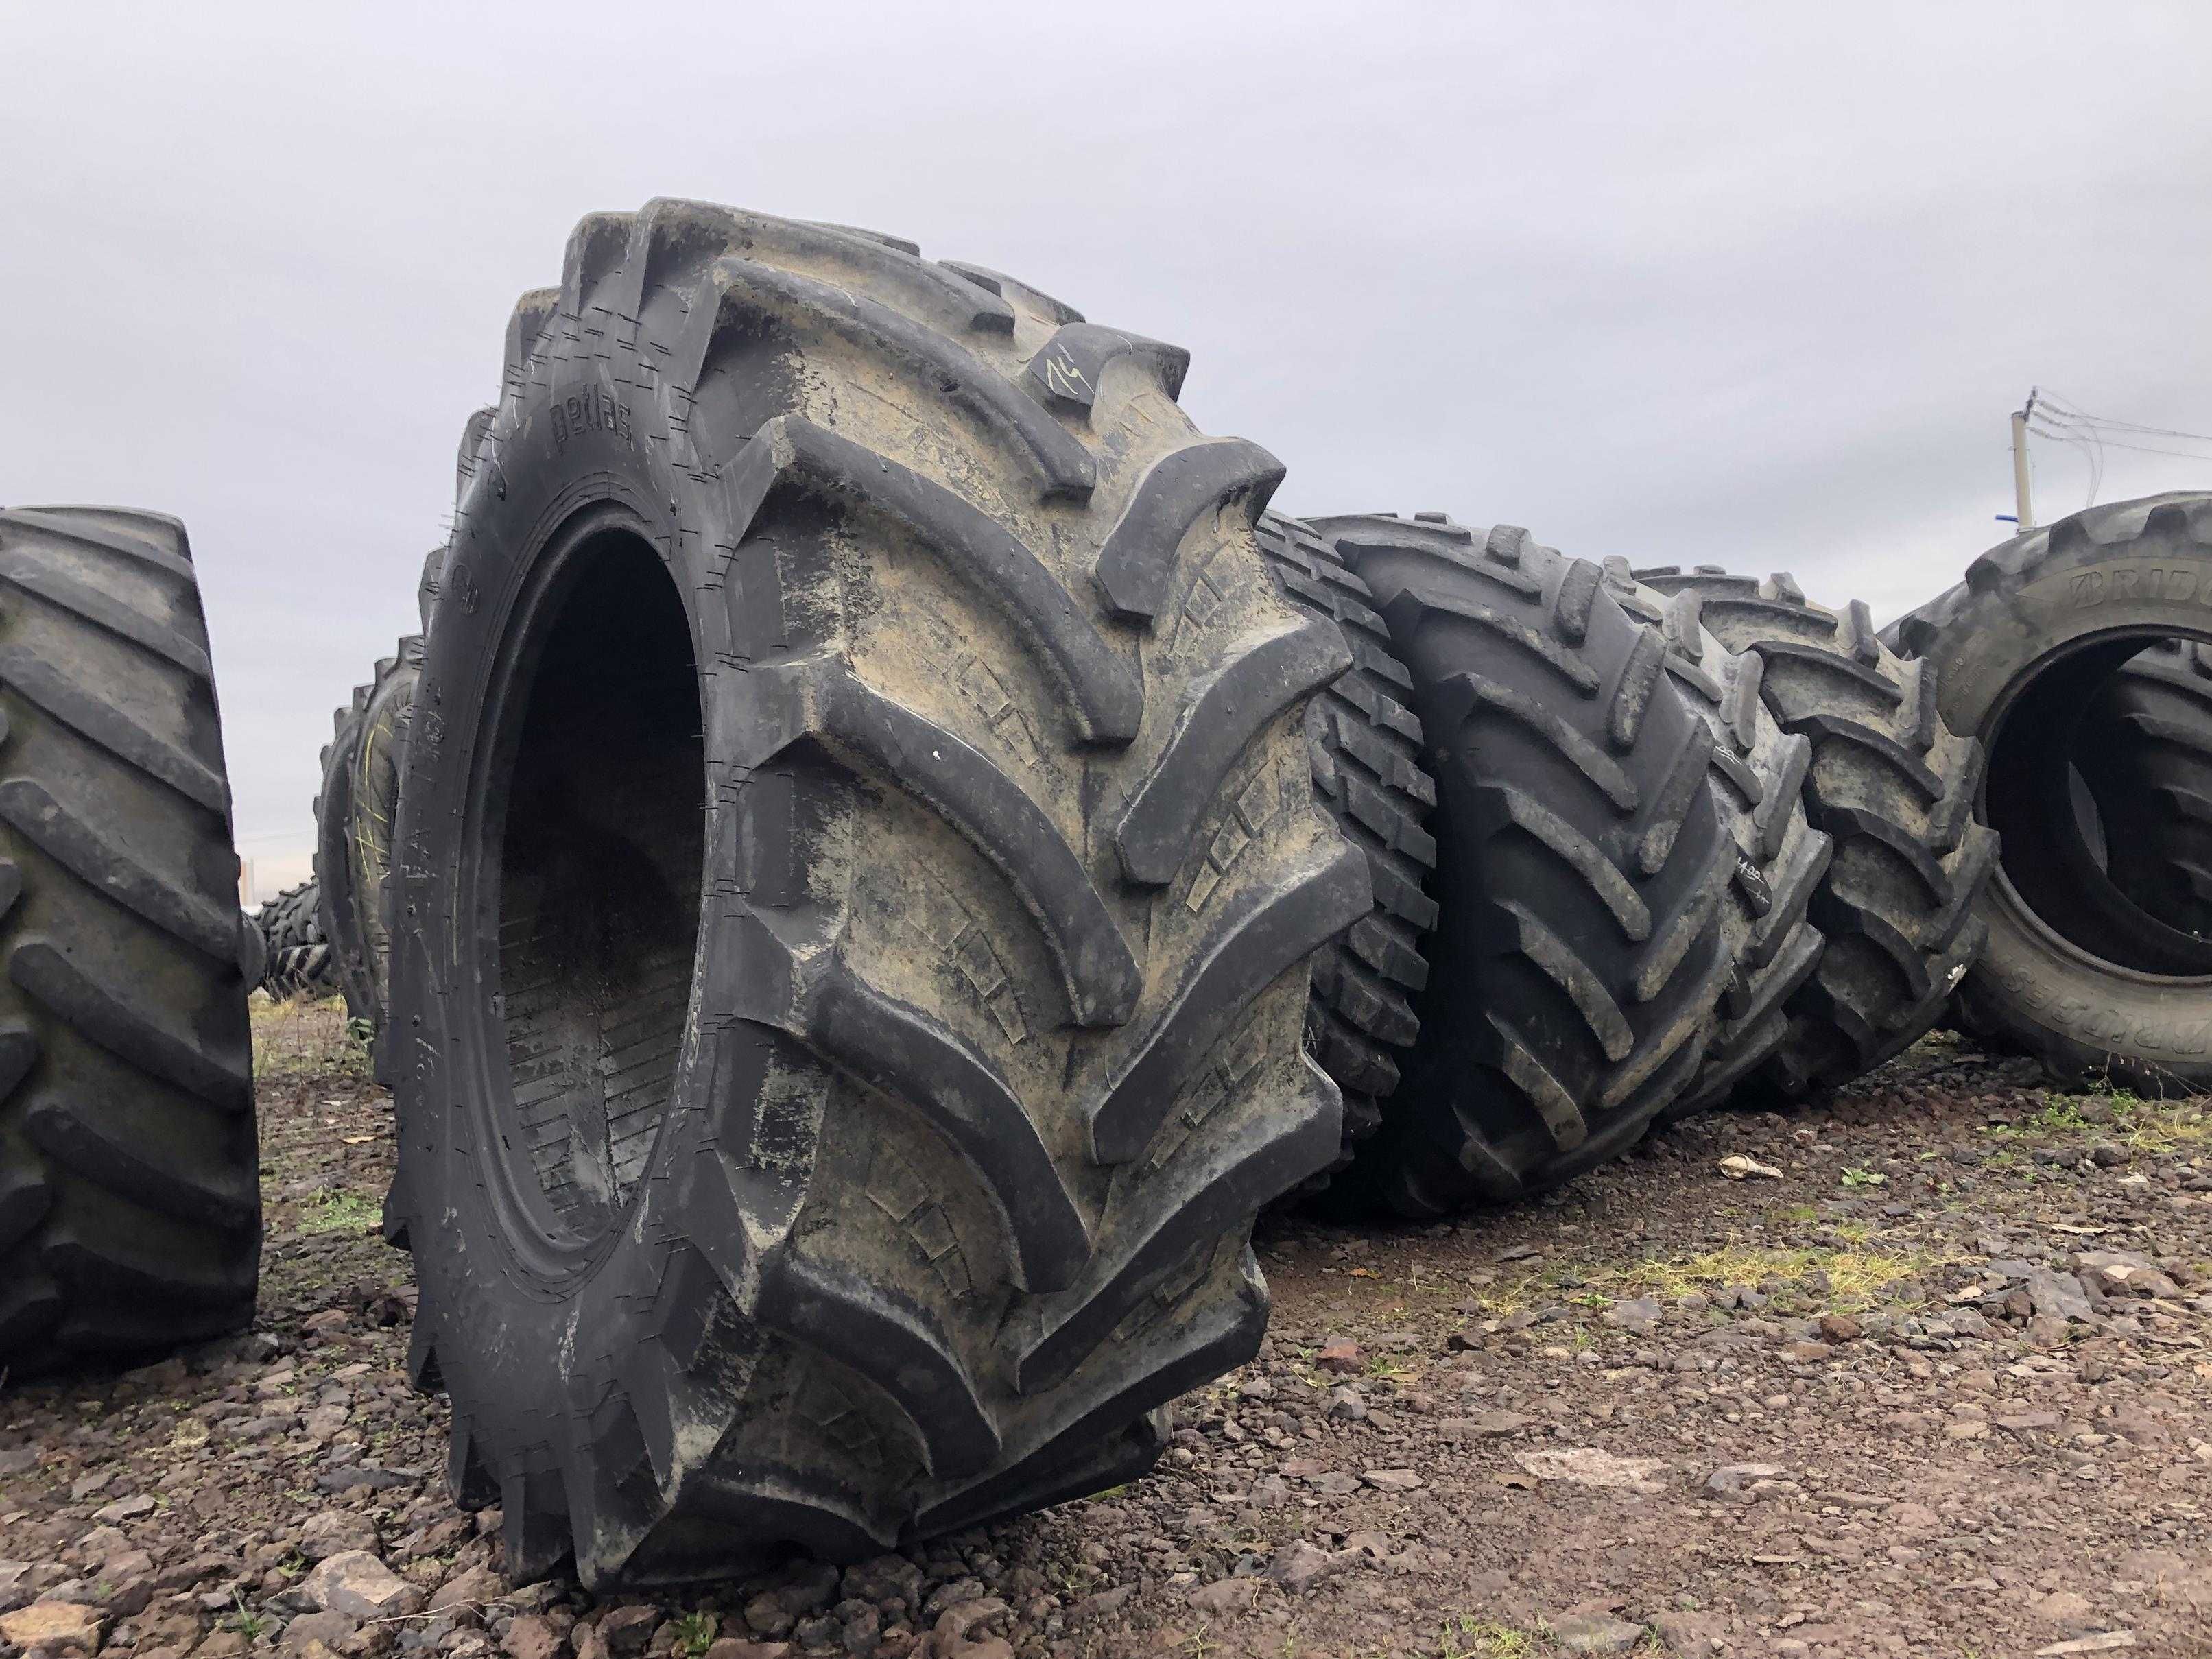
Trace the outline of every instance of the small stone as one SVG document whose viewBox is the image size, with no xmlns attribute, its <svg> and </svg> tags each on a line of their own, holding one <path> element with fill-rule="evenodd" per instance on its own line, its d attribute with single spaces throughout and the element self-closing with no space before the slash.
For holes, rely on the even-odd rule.
<svg viewBox="0 0 2212 1659">
<path fill-rule="evenodd" d="M 759 1642 L 726 1638 L 709 1644 L 703 1659 L 786 1659 L 791 1650 L 788 1642 Z"/>
<path fill-rule="evenodd" d="M 764 1592 L 755 1596 L 745 1604 L 742 1615 L 748 1628 L 762 1637 L 780 1638 L 790 1634 L 795 1624 L 794 1616 L 775 1593 Z"/>
<path fill-rule="evenodd" d="M 2035 1598 L 2029 1604 L 2029 1611 L 2040 1620 L 2062 1626 L 2080 1626 L 2092 1617 L 2093 1609 L 2087 1599 L 2075 1592 L 2062 1590 Z"/>
<path fill-rule="evenodd" d="M 652 1606 L 631 1605 L 612 1607 L 599 1619 L 595 1629 L 614 1659 L 631 1659 L 643 1652 L 659 1619 L 659 1611 Z M 774 1606 L 772 1596 L 755 1599 L 768 1601 Z M 789 1628 L 787 1616 L 783 1628 Z"/>
<path fill-rule="evenodd" d="M 106 1621 L 99 1609 L 73 1602 L 43 1601 L 0 1616 L 0 1639 L 25 1650 L 75 1648 L 88 1653 L 97 1650 Z"/>
<path fill-rule="evenodd" d="M 568 1638 L 541 1613 L 524 1613 L 514 1618 L 500 1640 L 500 1650 L 509 1659 L 558 1659 L 568 1651 Z"/>
<path fill-rule="evenodd" d="M 2033 1267 L 2022 1277 L 2035 1314 L 2067 1322 L 2089 1322 L 2094 1313 L 2079 1280 L 2070 1274 L 2063 1274 L 2047 1269 Z"/>
<path fill-rule="evenodd" d="M 468 1568 L 447 1578 L 429 1598 L 427 1610 L 433 1613 L 469 1614 L 501 1599 L 509 1589 L 503 1576 L 483 1565 Z"/>
<path fill-rule="evenodd" d="M 149 1495 L 142 1493 L 126 1497 L 108 1504 L 94 1512 L 93 1520 L 112 1525 L 151 1513 L 155 1508 L 155 1499 Z"/>
<path fill-rule="evenodd" d="M 1080 1598 L 1071 1607 L 1071 1614 L 1079 1620 L 1103 1617 L 1119 1611 L 1134 1595 L 1138 1586 L 1132 1583 L 1115 1586 Z"/>
<path fill-rule="evenodd" d="M 1441 1419 L 1437 1425 L 1440 1434 L 1446 1439 L 1504 1437 L 1517 1433 L 1539 1420 L 1527 1414 L 1504 1409 L 1494 1409 L 1476 1413 L 1471 1416 Z"/>
<path fill-rule="evenodd" d="M 423 1607 L 426 1593 L 419 1587 L 397 1576 L 375 1556 L 362 1549 L 336 1553 L 318 1564 L 301 1583 L 301 1589 L 317 1609 L 338 1611 L 364 1620 L 414 1613 Z"/>
<path fill-rule="evenodd" d="M 1616 1302 L 1603 1313 L 1601 1322 L 1608 1327 L 1633 1328 L 1650 1326 L 1657 1322 L 1663 1316 L 1663 1306 L 1656 1297 L 1644 1297 Z"/>
<path fill-rule="evenodd" d="M 1542 1450 L 1523 1454 L 1517 1460 L 1523 1470 L 1540 1480 L 1553 1480 L 1601 1490 L 1628 1490 L 1648 1492 L 1663 1490 L 1663 1484 L 1656 1478 L 1668 1467 L 1664 1459 L 1622 1457 L 1599 1449 L 1585 1447 Z"/>
<path fill-rule="evenodd" d="M 1832 1351 L 1826 1342 L 1802 1339 L 1784 1343 L 1779 1352 L 1785 1360 L 1798 1363 L 1812 1363 L 1831 1357 Z"/>
<path fill-rule="evenodd" d="M 816 1616 L 800 1620 L 795 1626 L 793 1639 L 803 1649 L 814 1651 L 840 1645 L 841 1629 L 835 1619 Z"/>
<path fill-rule="evenodd" d="M 1743 1463 L 1723 1466 L 1716 1469 L 1705 1481 L 1706 1491 L 1721 1494 L 1738 1493 L 1756 1481 L 1781 1478 L 1785 1473 L 1784 1466 L 1769 1463 Z"/>
<path fill-rule="evenodd" d="M 1863 1328 L 1858 1321 L 1844 1315 L 1832 1314 L 1820 1316 L 1816 1322 L 1822 1337 L 1830 1343 L 1840 1344 L 1856 1340 L 1863 1334 Z"/>
<path fill-rule="evenodd" d="M 367 1515 L 343 1508 L 321 1510 L 309 1518 L 301 1529 L 298 1548 L 311 1561 L 319 1561 L 345 1551 L 375 1552 L 380 1542 L 375 1524 Z"/>
<path fill-rule="evenodd" d="M 828 1605 L 837 1593 L 841 1575 L 837 1567 L 823 1561 L 810 1561 L 793 1569 L 790 1582 L 774 1593 L 794 1618 L 811 1613 Z"/>
<path fill-rule="evenodd" d="M 1192 1605 L 1204 1612 L 1224 1616 L 1232 1616 L 1250 1611 L 1253 1604 L 1255 1581 L 1249 1579 L 1224 1579 L 1195 1587 L 1190 1591 L 1188 1599 Z"/>
<path fill-rule="evenodd" d="M 1278 1550 L 1268 1565 L 1266 1575 L 1293 1595 L 1302 1595 L 1334 1569 L 1333 1557 L 1305 1540 L 1295 1540 Z"/>
<path fill-rule="evenodd" d="M 1413 1468 L 1395 1468 L 1370 1469 L 1362 1472 L 1362 1478 L 1368 1485 L 1379 1490 L 1393 1492 L 1411 1492 L 1421 1489 L 1426 1484 Z"/>
<path fill-rule="evenodd" d="M 289 1622 L 278 1640 L 278 1649 L 288 1653 L 301 1653 L 311 1641 L 334 1650 L 362 1628 L 359 1620 L 331 1609 L 301 1615 Z"/>
<path fill-rule="evenodd" d="M 1353 1372 L 1362 1369 L 1361 1352 L 1357 1343 L 1347 1338 L 1340 1338 L 1329 1341 L 1316 1354 L 1315 1364 L 1322 1369 L 1343 1373 Z"/>
<path fill-rule="evenodd" d="M 1644 1637 L 1644 1628 L 1604 1613 L 1568 1614 L 1552 1622 L 1553 1640 L 1560 1650 L 1568 1653 L 1607 1655 L 1631 1653 Z"/>
</svg>

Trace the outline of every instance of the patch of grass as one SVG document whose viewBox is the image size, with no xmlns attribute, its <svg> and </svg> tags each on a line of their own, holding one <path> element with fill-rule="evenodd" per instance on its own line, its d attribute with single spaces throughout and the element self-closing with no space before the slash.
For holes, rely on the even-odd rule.
<svg viewBox="0 0 2212 1659">
<path fill-rule="evenodd" d="M 298 1222 L 297 1231 L 306 1237 L 339 1232 L 363 1232 L 380 1226 L 382 1208 L 378 1201 L 361 1193 L 335 1192 L 320 1194 L 302 1208 Z"/>
<path fill-rule="evenodd" d="M 687 1659 L 700 1659 L 719 1634 L 719 1620 L 711 1612 L 697 1610 L 680 1616 L 674 1622 L 674 1651 Z"/>
<path fill-rule="evenodd" d="M 1376 1380 L 1395 1381 L 1412 1375 L 1411 1369 L 1397 1358 L 1385 1355 L 1377 1355 L 1368 1362 L 1365 1369 L 1367 1376 Z"/>
<path fill-rule="evenodd" d="M 1531 1659 L 1541 1650 L 1542 1634 L 1487 1620 L 1462 1615 L 1446 1623 L 1437 1640 L 1440 1659 Z"/>
<path fill-rule="evenodd" d="M 1863 1248 L 1840 1249 L 1808 1247 L 1781 1248 L 1734 1244 L 1697 1255 L 1637 1262 L 1601 1277 L 1629 1294 L 1654 1294 L 1669 1300 L 1732 1285 L 1757 1285 L 1770 1280 L 1799 1281 L 1817 1272 L 1825 1275 L 1830 1289 L 1820 1300 L 1838 1310 L 1859 1311 L 1885 1300 L 1888 1287 L 1903 1280 L 1924 1278 L 1938 1261 L 1924 1253 Z"/>
<path fill-rule="evenodd" d="M 271 1000 L 258 994 L 250 1004 L 255 1074 L 260 1079 L 371 1079 L 370 1056 L 367 1042 L 353 1030 L 342 998 Z"/>
<path fill-rule="evenodd" d="M 1860 1168 L 1846 1167 L 1840 1173 L 1841 1184 L 1847 1188 L 1877 1187 L 1887 1184 L 1887 1176 Z"/>
</svg>

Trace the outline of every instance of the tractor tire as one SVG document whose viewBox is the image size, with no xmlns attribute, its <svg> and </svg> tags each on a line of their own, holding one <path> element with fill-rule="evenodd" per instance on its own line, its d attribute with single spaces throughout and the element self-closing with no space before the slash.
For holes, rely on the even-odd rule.
<svg viewBox="0 0 2212 1659">
<path fill-rule="evenodd" d="M 1761 659 L 1760 695 L 1784 732 L 1809 738 L 1813 755 L 1802 784 L 1812 827 L 1832 838 L 1832 854 L 1808 911 L 1827 943 L 1814 973 L 1787 1001 L 1789 1034 L 1744 1085 L 1752 1099 L 1795 1100 L 1850 1080 L 1907 1048 L 1933 1026 L 1980 948 L 1984 932 L 1972 905 L 1996 859 L 1996 839 L 1972 817 L 1983 763 L 1980 744 L 1947 728 L 1938 716 L 1935 674 L 1899 659 L 1880 642 L 1863 601 L 1841 614 L 1811 603 L 1786 573 L 1761 580 L 1703 566 L 1686 573 L 1670 567 L 1636 572 L 1642 584 L 1664 595 L 1696 594 L 1704 625 L 1727 649 Z"/>
<path fill-rule="evenodd" d="M 1439 799 L 1436 814 L 1437 925 L 1417 1044 L 1379 1130 L 1331 1185 L 1332 1206 L 1380 1206 L 1412 1218 L 1434 1217 L 1477 1200 L 1504 1202 L 1556 1184 L 1632 1145 L 1698 1072 L 1735 966 L 1722 920 L 1739 860 L 1709 778 L 1715 738 L 1665 670 L 1663 638 L 1622 610 L 1595 564 L 1567 559 L 1511 526 L 1473 532 L 1443 520 L 1366 517 L 1316 520 L 1312 526 L 1367 583 L 1412 688 Z"/>
<path fill-rule="evenodd" d="M 1375 892 L 1374 907 L 1334 945 L 1316 956 L 1306 1031 L 1307 1049 L 1344 1094 L 1344 1148 L 1333 1170 L 1348 1164 L 1354 1146 L 1374 1133 L 1419 1028 L 1413 1004 L 1428 980 L 1422 939 L 1436 926 L 1437 907 L 1426 890 L 1437 852 L 1423 823 L 1436 804 L 1435 785 L 1420 767 L 1421 726 L 1407 703 L 1412 694 L 1410 675 L 1390 654 L 1388 631 L 1364 584 L 1306 526 L 1270 513 L 1259 523 L 1260 543 L 1271 570 L 1291 604 L 1338 625 L 1352 653 L 1353 665 L 1306 708 L 1306 729 L 1316 785 L 1342 830 L 1367 855 Z"/>
<path fill-rule="evenodd" d="M 246 944 L 216 696 L 197 581 L 182 526 L 157 515 L 97 507 L 0 510 L 0 887 L 5 896 L 0 1015 L 0 1375 L 22 1376 L 87 1362 L 134 1358 L 242 1328 L 255 1309 L 260 1218 Z"/>
<path fill-rule="evenodd" d="M 525 295 L 510 325 L 503 397 L 476 459 L 438 587 L 400 799 L 386 1067 L 398 1112 L 394 1231 L 411 1243 L 419 1290 L 410 1370 L 452 1399 L 451 1482 L 465 1504 L 501 1504 L 508 1571 L 526 1580 L 572 1559 L 587 1584 L 720 1578 L 793 1547 L 849 1559 L 1127 1480 L 1159 1453 L 1164 1403 L 1251 1356 L 1267 1308 L 1249 1233 L 1255 1212 L 1337 1156 L 1341 1098 L 1302 1048 L 1313 956 L 1371 909 L 1370 866 L 1316 798 L 1305 708 L 1351 664 L 1340 631 L 1280 598 L 1255 534 L 1280 465 L 1251 443 L 1200 438 L 1176 404 L 1185 353 L 1103 327 L 1010 277 L 925 260 L 896 239 L 678 201 L 580 222 L 558 289 Z"/>
<path fill-rule="evenodd" d="M 2127 900 L 2148 915 L 2201 940 L 2212 939 L 2212 647 L 2202 641 L 2157 641 L 2120 665 L 2091 699 L 2073 747 L 2074 760 L 2099 815 L 2095 860 Z"/>
<path fill-rule="evenodd" d="M 261 907 L 253 921 L 262 934 L 264 970 L 259 987 L 276 999 L 331 994 L 337 988 L 332 952 L 321 927 L 319 883 L 311 880 L 285 890 Z"/>
<path fill-rule="evenodd" d="M 342 713 L 339 738 L 325 755 L 324 789 L 317 802 L 320 920 L 351 1016 L 380 1029 L 386 1018 L 390 945 L 383 898 L 391 868 L 400 777 L 423 653 L 421 635 L 401 637 L 393 657 L 380 660 L 349 720 Z"/>
<path fill-rule="evenodd" d="M 1765 662 L 1756 652 L 1731 651 L 1703 626 L 1703 598 L 1694 589 L 1662 595 L 1638 583 L 1623 558 L 1603 561 L 1607 586 L 1626 611 L 1658 629 L 1668 647 L 1665 665 L 1715 737 L 1712 763 L 1721 811 L 1737 848 L 1737 866 L 1722 915 L 1729 948 L 1737 965 L 1722 1006 L 1722 1021 L 1696 1076 L 1661 1115 L 1670 1122 L 1726 1103 L 1744 1080 L 1775 1061 L 1790 1042 L 1793 1023 L 1789 1006 L 1818 968 L 1826 941 L 1809 914 L 1833 856 L 1831 837 L 1808 823 L 1804 788 L 1814 754 L 1810 738 L 1784 731 L 1761 696 Z"/>
<path fill-rule="evenodd" d="M 2035 1056 L 2063 1082 L 2095 1077 L 2153 1095 L 2200 1092 L 2212 1086 L 2212 981 L 2203 940 L 2172 924 L 2191 912 L 2159 914 L 2098 881 L 2064 764 L 2094 740 L 2082 727 L 2113 677 L 2159 641 L 2193 643 L 2212 638 L 2212 495 L 2179 493 L 2093 508 L 2004 543 L 1970 564 L 1964 582 L 1892 625 L 1885 639 L 1938 674 L 1942 716 L 1954 730 L 1974 734 L 1990 754 L 1979 811 L 2002 840 L 2001 865 L 1978 905 L 1990 942 L 1958 993 L 1957 1018 L 1973 1035 Z M 2146 826 L 2106 822 L 2106 867 L 2124 881 Z M 2168 747 L 2161 735 L 2137 726 L 2130 748 L 2150 757 Z"/>
</svg>

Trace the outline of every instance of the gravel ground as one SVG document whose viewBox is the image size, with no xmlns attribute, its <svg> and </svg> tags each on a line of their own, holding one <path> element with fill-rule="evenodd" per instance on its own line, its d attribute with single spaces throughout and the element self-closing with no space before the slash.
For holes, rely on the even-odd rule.
<svg viewBox="0 0 2212 1659">
<path fill-rule="evenodd" d="M 1358 1230 L 1274 1217 L 1260 1233 L 1277 1313 L 1261 1358 L 1181 1406 L 1174 1447 L 1151 1479 L 1054 1512 L 842 1571 L 811 1563 L 705 1593 L 602 1601 L 564 1583 L 513 1588 L 501 1575 L 496 1512 L 458 1513 L 445 1493 L 443 1403 L 407 1388 L 408 1263 L 376 1238 L 388 1112 L 332 1006 L 258 1012 L 269 1242 L 257 1330 L 141 1371 L 17 1387 L 0 1400 L 0 1659 L 37 1647 L 172 1656 L 451 1655 L 467 1659 L 765 1659 L 809 1653 L 923 1659 L 1171 1653 L 1191 1658 L 1651 1653 L 1766 1656 L 2212 1654 L 2212 1118 L 2119 1094 L 2049 1094 L 2028 1070 L 1937 1036 L 1845 1094 L 1793 1116 L 1726 1115 L 1680 1129 L 1549 1202 L 1449 1227 Z"/>
</svg>

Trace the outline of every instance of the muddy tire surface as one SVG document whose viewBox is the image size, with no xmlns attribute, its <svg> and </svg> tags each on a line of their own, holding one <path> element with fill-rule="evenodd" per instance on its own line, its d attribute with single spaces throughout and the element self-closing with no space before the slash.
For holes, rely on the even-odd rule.
<svg viewBox="0 0 2212 1659">
<path fill-rule="evenodd" d="M 0 573 L 10 596 L 0 619 L 0 949 L 8 968 L 0 987 L 0 1372 L 19 1376 L 91 1360 L 136 1357 L 243 1328 L 255 1309 L 260 1213 L 244 943 L 228 788 L 205 625 L 185 529 L 173 519 L 111 507 L 0 510 Z"/>
<path fill-rule="evenodd" d="M 1420 768 L 1420 723 L 1407 705 L 1412 693 L 1410 675 L 1390 654 L 1388 631 L 1364 582 L 1306 526 L 1270 513 L 1260 521 L 1260 543 L 1272 572 L 1293 605 L 1337 623 L 1352 655 L 1353 665 L 1307 706 L 1306 724 L 1316 784 L 1343 830 L 1366 853 L 1375 890 L 1374 908 L 1316 959 L 1307 1028 L 1308 1049 L 1344 1092 L 1344 1161 L 1380 1125 L 1382 1103 L 1396 1090 L 1401 1062 L 1419 1031 L 1413 1005 L 1428 978 L 1422 940 L 1437 922 L 1437 907 L 1426 890 L 1437 849 L 1424 824 L 1436 801 L 1435 784 Z"/>
<path fill-rule="evenodd" d="M 351 1016 L 380 1026 L 386 1016 L 390 942 L 383 896 L 391 869 L 399 784 L 423 652 L 420 635 L 400 638 L 392 656 L 378 660 L 371 682 L 361 689 L 354 709 L 340 712 L 337 740 L 325 753 L 324 786 L 317 802 L 319 916 Z"/>
<path fill-rule="evenodd" d="M 1625 611 L 1595 563 L 1565 558 L 1512 526 L 1473 531 L 1440 520 L 1372 517 L 1316 520 L 1314 526 L 1367 584 L 1406 668 L 1440 800 L 1431 827 L 1439 849 L 1429 984 L 1419 1007 L 1422 1034 L 1379 1130 L 1331 1185 L 1332 1203 L 1378 1205 L 1411 1217 L 1433 1216 L 1477 1201 L 1504 1201 L 1559 1182 L 1632 1145 L 1698 1071 L 1735 967 L 1720 914 L 1739 861 L 1709 777 L 1715 737 L 1665 669 L 1663 636 Z"/>
<path fill-rule="evenodd" d="M 667 200 L 577 226 L 560 287 L 524 296 L 510 325 L 502 398 L 476 454 L 437 590 L 400 799 L 391 1013 L 379 1062 L 397 1095 L 399 1159 L 390 1206 L 422 1285 L 410 1365 L 452 1399 L 451 1483 L 465 1503 L 499 1502 L 509 1570 L 533 1577 L 571 1557 L 587 1583 L 711 1578 L 796 1546 L 844 1559 L 1124 1481 L 1160 1453 L 1165 1402 L 1253 1352 L 1267 1304 L 1248 1236 L 1255 1211 L 1337 1156 L 1341 1100 L 1302 1048 L 1313 955 L 1371 910 L 1370 864 L 1316 799 L 1305 708 L 1351 662 L 1339 628 L 1280 598 L 1254 531 L 1281 468 L 1254 444 L 1200 437 L 1176 406 L 1183 352 L 1087 322 L 1048 295 L 981 267 L 927 263 L 896 238 Z"/>
<path fill-rule="evenodd" d="M 1888 642 L 1937 672 L 1942 718 L 1956 730 L 1973 733 L 1990 753 L 1980 811 L 2002 840 L 2001 864 L 1979 906 L 1990 943 L 1959 990 L 1957 1017 L 1974 1034 L 2037 1056 L 2056 1077 L 2107 1079 L 2154 1095 L 2191 1091 L 2212 1085 L 2212 951 L 2185 925 L 2198 911 L 2139 903 L 2124 890 L 2185 835 L 2180 807 L 2159 802 L 2148 810 L 2170 820 L 2154 830 L 2119 799 L 2093 840 L 2066 767 L 2097 738 L 2083 729 L 2121 675 L 2164 641 L 2179 655 L 2212 637 L 2212 496 L 2184 492 L 2093 508 L 2004 543 L 1972 562 L 1963 582 L 1891 626 Z M 2110 736 L 2148 767 L 2154 792 L 2191 744 L 2169 742 L 2154 724 L 2126 720 Z M 2184 672 L 2180 684 L 2136 684 L 2137 714 L 2152 694 L 2192 733 L 2197 704 Z M 2090 794 L 2116 786 L 2092 758 L 2083 775 Z"/>
<path fill-rule="evenodd" d="M 1928 665 L 1902 659 L 1880 641 L 1863 601 L 1838 612 L 1810 601 L 1786 573 L 1761 579 L 1705 568 L 1642 569 L 1637 578 L 1656 592 L 1698 598 L 1702 623 L 1726 647 L 1761 659 L 1760 696 L 1784 732 L 1808 739 L 1812 755 L 1802 781 L 1811 827 L 1831 838 L 1831 858 L 1814 892 L 1808 915 L 1827 941 L 1815 969 L 1786 1000 L 1789 1032 L 1745 1083 L 1756 1094 L 1792 1100 L 1863 1074 L 1909 1045 L 1934 1024 L 1982 945 L 1985 928 L 1973 904 L 1996 860 L 1996 838 L 1972 816 L 1984 762 L 1980 743 L 1947 726 L 1939 714 L 1940 677 Z"/>
</svg>

